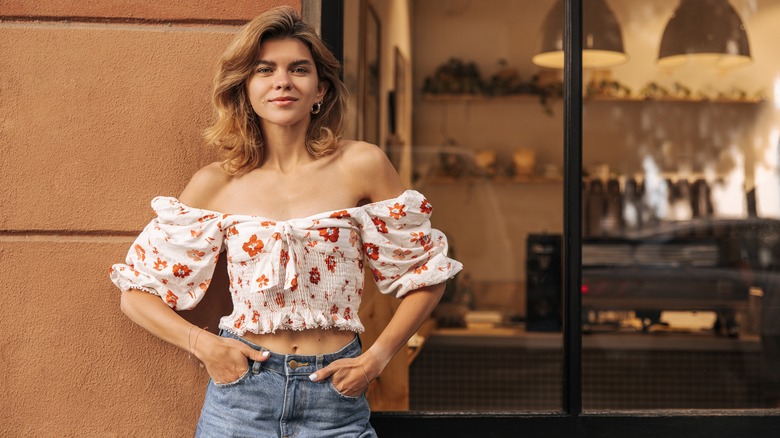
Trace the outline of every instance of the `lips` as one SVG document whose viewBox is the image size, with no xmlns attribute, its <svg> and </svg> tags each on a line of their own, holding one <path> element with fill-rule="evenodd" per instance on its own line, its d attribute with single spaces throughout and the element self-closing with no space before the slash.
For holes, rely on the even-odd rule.
<svg viewBox="0 0 780 438">
<path fill-rule="evenodd" d="M 288 96 L 281 96 L 270 100 L 273 102 L 280 102 L 297 101 L 298 99 Z"/>
</svg>

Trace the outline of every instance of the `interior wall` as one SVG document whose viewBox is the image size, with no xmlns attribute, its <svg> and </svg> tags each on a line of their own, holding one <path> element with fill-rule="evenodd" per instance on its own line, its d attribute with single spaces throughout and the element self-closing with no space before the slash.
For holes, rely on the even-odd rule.
<svg viewBox="0 0 780 438">
<path fill-rule="evenodd" d="M 452 58 L 476 63 L 484 80 L 501 68 L 499 60 L 506 60 L 507 66 L 516 68 L 526 80 L 537 70 L 529 63 L 536 44 L 537 30 L 551 2 L 525 0 L 451 1 L 433 2 L 413 1 L 414 98 L 414 168 L 422 176 L 438 164 L 440 147 L 451 142 L 468 153 L 482 149 L 496 150 L 501 161 L 510 160 L 515 148 L 533 148 L 538 164 L 551 164 L 560 169 L 563 162 L 562 106 L 558 103 L 553 105 L 554 116 L 546 115 L 538 100 L 532 98 L 514 101 L 434 102 L 422 98 L 421 92 L 425 78 L 432 75 L 437 67 Z M 524 288 L 526 251 L 525 242 L 530 233 L 561 233 L 563 226 L 563 187 L 559 182 L 524 183 L 479 181 L 455 182 L 420 178 L 416 187 L 427 196 L 435 207 L 434 224 L 447 234 L 456 257 L 464 263 L 465 269 L 459 278 L 469 277 L 476 283 L 474 305 L 481 309 L 491 309 L 520 314 L 525 312 Z"/>
<path fill-rule="evenodd" d="M 120 291 L 107 278 L 110 264 L 123 260 L 133 240 L 154 214 L 148 203 L 154 195 L 178 196 L 192 174 L 217 156 L 203 145 L 200 133 L 211 121 L 210 96 L 212 79 L 217 60 L 242 24 L 269 7 L 283 4 L 302 9 L 299 0 L 158 2 L 108 1 L 3 2 L 0 8 L 0 103 L 0 266 L 0 281 L 4 288 L 0 308 L 0 382 L 4 391 L 0 401 L 0 435 L 11 437 L 73 436 L 86 437 L 170 437 L 193 436 L 208 376 L 193 358 L 140 329 L 119 311 Z M 214 328 L 222 304 L 204 300 L 196 311 L 183 313 L 191 321 Z"/>
</svg>

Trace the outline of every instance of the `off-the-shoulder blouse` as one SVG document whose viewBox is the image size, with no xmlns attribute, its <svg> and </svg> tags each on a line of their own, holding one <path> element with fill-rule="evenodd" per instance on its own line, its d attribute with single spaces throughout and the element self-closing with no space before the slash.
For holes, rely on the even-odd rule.
<svg viewBox="0 0 780 438">
<path fill-rule="evenodd" d="M 190 207 L 172 197 L 155 197 L 150 204 L 158 215 L 145 228 L 132 245 L 123 264 L 114 264 L 110 270 L 110 278 L 121 290 L 140 289 L 159 296 L 174 310 L 192 309 L 202 299 L 210 283 L 219 254 L 226 249 L 233 313 L 221 318 L 220 328 L 241 335 L 248 331 L 259 334 L 291 329 L 296 330 L 333 327 L 358 332 L 364 331 L 358 315 L 364 284 L 364 261 L 372 273 L 380 292 L 401 297 L 415 289 L 444 282 L 462 270 L 461 263 L 447 257 L 447 240 L 443 233 L 430 227 L 432 206 L 421 193 L 408 189 L 399 197 L 347 209 L 320 213 L 308 217 L 279 221 L 252 215 L 230 214 Z"/>
</svg>

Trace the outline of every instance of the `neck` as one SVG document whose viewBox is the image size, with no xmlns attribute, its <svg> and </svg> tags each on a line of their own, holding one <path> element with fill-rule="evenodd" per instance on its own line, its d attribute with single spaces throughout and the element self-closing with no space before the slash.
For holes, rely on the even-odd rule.
<svg viewBox="0 0 780 438">
<path fill-rule="evenodd" d="M 305 145 L 307 125 L 285 126 L 267 124 L 261 128 L 264 142 L 264 158 L 263 167 L 270 167 L 285 172 L 293 170 L 298 166 L 311 161 L 312 157 L 308 152 Z"/>
</svg>

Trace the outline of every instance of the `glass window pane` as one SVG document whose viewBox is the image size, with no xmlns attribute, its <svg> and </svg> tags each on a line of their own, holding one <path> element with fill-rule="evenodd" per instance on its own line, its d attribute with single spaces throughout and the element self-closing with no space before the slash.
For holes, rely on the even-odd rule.
<svg viewBox="0 0 780 438">
<path fill-rule="evenodd" d="M 776 42 L 780 36 L 780 1 L 720 0 L 693 1 L 647 0 L 626 1 L 606 0 L 620 27 L 627 63 L 584 71 L 583 192 L 583 406 L 585 410 L 771 408 L 777 406 L 780 359 L 780 225 L 780 154 L 778 150 L 780 61 L 776 54 Z M 585 15 L 597 0 L 584 0 Z M 584 19 L 586 48 L 588 43 L 588 21 Z"/>
<path fill-rule="evenodd" d="M 374 410 L 481 411 L 559 411 L 562 406 L 561 267 L 561 237 L 563 226 L 563 140 L 562 69 L 543 69 L 531 61 L 539 51 L 542 26 L 555 1 L 482 0 L 402 1 L 383 0 L 370 2 L 345 1 L 345 79 L 352 92 L 356 110 L 349 129 L 357 138 L 368 138 L 367 118 L 376 112 L 364 103 L 370 78 L 380 85 L 380 143 L 409 186 L 423 193 L 435 208 L 432 223 L 449 237 L 451 255 L 466 267 L 449 285 L 432 319 L 409 344 L 406 362 L 393 369 L 387 368 L 381 380 L 395 379 L 394 389 L 406 384 L 408 392 L 395 391 L 390 404 L 384 388 L 373 387 L 368 396 Z M 364 8 L 371 4 L 381 36 L 379 45 L 357 42 L 367 38 Z M 379 47 L 379 76 L 364 53 L 367 47 Z M 562 30 L 562 12 L 551 20 Z"/>
</svg>

